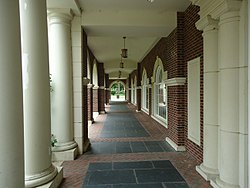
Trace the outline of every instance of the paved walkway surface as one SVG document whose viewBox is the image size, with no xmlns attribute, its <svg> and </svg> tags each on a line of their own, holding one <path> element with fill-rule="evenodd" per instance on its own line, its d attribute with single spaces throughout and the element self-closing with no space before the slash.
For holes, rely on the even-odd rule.
<svg viewBox="0 0 250 188">
<path fill-rule="evenodd" d="M 123 102 L 114 102 L 106 107 L 106 114 L 98 116 L 94 124 L 89 127 L 89 137 L 91 142 L 91 146 L 88 152 L 80 156 L 75 161 L 66 161 L 63 163 L 64 169 L 64 179 L 60 187 L 63 188 L 151 188 L 210 188 L 209 183 L 204 180 L 195 170 L 195 166 L 197 165 L 197 161 L 186 152 L 175 152 L 168 143 L 165 142 L 166 135 L 166 129 L 143 112 L 136 112 L 134 106 Z"/>
</svg>

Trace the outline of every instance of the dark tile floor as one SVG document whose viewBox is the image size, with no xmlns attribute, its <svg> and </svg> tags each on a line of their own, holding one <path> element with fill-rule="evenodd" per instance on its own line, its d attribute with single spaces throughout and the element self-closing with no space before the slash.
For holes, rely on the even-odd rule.
<svg viewBox="0 0 250 188">
<path fill-rule="evenodd" d="M 210 185 L 196 172 L 195 168 L 198 164 L 196 160 L 186 152 L 176 152 L 166 143 L 165 139 L 167 136 L 167 130 L 149 116 L 142 112 L 136 113 L 134 105 L 123 103 L 111 103 L 111 105 L 106 107 L 107 113 L 98 116 L 94 124 L 89 127 L 89 136 L 91 143 L 91 149 L 86 153 L 80 156 L 75 161 L 66 161 L 63 163 L 64 171 L 64 179 L 60 187 L 63 188 L 150 188 L 184 188 L 188 187 L 193 188 L 210 188 Z M 145 132 L 139 134 L 136 129 Z M 125 131 L 126 134 L 120 133 Z"/>
<path fill-rule="evenodd" d="M 110 154 L 129 153 L 134 153 L 147 152 L 145 153 L 152 152 L 173 152 L 174 150 L 167 142 L 163 141 L 139 141 L 135 142 L 92 142 L 90 150 L 85 154 Z"/>
<path fill-rule="evenodd" d="M 188 188 L 188 186 L 183 178 L 169 160 L 163 160 L 161 161 L 150 161 L 128 162 L 117 162 L 95 163 L 90 163 L 89 166 L 83 187 L 85 188 L 105 186 L 116 187 L 149 187 L 159 187 L 164 188 L 169 186 L 172 187 L 176 187 L 180 186 L 184 188 Z"/>
</svg>

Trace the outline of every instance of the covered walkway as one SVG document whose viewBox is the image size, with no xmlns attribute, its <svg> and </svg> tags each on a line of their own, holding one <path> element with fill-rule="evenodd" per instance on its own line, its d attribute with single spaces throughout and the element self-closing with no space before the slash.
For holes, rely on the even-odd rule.
<svg viewBox="0 0 250 188">
<path fill-rule="evenodd" d="M 60 187 L 78 187 L 91 188 L 98 187 L 121 188 L 141 187 L 145 188 L 149 187 L 164 188 L 184 188 L 188 187 L 197 188 L 201 188 L 210 187 L 208 183 L 195 171 L 195 166 L 198 165 L 197 161 L 185 152 L 176 152 L 165 142 L 166 134 L 166 129 L 143 112 L 137 112 L 134 106 L 125 102 L 120 102 L 116 101 L 109 104 L 106 108 L 106 114 L 99 115 L 94 123 L 89 128 L 89 136 L 91 143 L 91 147 L 85 154 L 80 156 L 75 161 L 66 161 L 63 163 L 64 169 L 64 179 Z"/>
</svg>

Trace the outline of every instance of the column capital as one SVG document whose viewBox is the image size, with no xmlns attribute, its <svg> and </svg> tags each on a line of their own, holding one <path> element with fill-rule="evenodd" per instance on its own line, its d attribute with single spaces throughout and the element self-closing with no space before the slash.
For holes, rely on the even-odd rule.
<svg viewBox="0 0 250 188">
<path fill-rule="evenodd" d="M 87 86 L 90 90 L 93 86 L 93 84 L 89 83 L 88 85 L 87 83 Z"/>
<path fill-rule="evenodd" d="M 90 84 L 90 79 L 86 77 L 83 77 L 82 79 L 82 83 L 84 86 L 88 86 L 89 82 Z"/>
<path fill-rule="evenodd" d="M 98 90 L 99 89 L 103 89 L 104 91 L 105 87 L 103 86 L 99 86 Z"/>
<path fill-rule="evenodd" d="M 198 21 L 196 23 L 196 27 L 198 30 L 202 30 L 205 32 L 203 33 L 215 30 L 219 29 L 218 28 L 218 23 L 219 21 L 212 18 L 211 15 L 208 15 L 202 18 Z"/>
<path fill-rule="evenodd" d="M 222 15 L 227 12 L 235 11 L 239 11 L 242 3 L 242 0 L 208 0 L 210 1 L 204 0 L 191 0 L 193 4 L 194 4 L 200 7 L 200 11 L 199 13 L 201 20 L 209 15 L 214 19 L 219 19 L 221 15 Z"/>
<path fill-rule="evenodd" d="M 184 85 L 186 82 L 186 78 L 184 77 L 175 77 L 177 78 L 172 78 L 165 81 L 165 84 L 168 86 L 175 86 Z"/>
<path fill-rule="evenodd" d="M 97 90 L 99 87 L 100 86 L 97 86 L 93 85 L 93 89 Z"/>
<path fill-rule="evenodd" d="M 56 24 L 61 23 L 70 24 L 71 20 L 72 20 L 74 15 L 72 10 L 70 9 L 48 9 L 47 12 L 49 20 L 49 24 Z"/>
</svg>

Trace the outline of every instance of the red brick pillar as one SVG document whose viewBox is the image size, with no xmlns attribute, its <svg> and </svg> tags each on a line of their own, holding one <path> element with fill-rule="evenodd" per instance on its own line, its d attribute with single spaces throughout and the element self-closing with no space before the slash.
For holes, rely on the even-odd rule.
<svg viewBox="0 0 250 188">
<path fill-rule="evenodd" d="M 153 89 L 152 91 L 152 85 L 149 85 L 149 89 L 148 87 L 149 93 L 148 99 L 149 101 L 149 115 L 152 115 L 152 95 L 153 97 L 152 93 Z"/>
<path fill-rule="evenodd" d="M 109 88 L 106 88 L 105 91 L 105 99 L 106 97 L 105 104 L 108 105 L 109 105 L 110 97 L 110 92 Z"/>
<path fill-rule="evenodd" d="M 93 122 L 94 121 L 93 116 L 93 87 L 92 89 L 93 85 L 94 84 L 88 84 L 87 90 L 88 98 L 88 104 L 87 102 L 88 106 L 87 104 L 88 107 L 87 112 L 88 110 L 88 125 L 91 125 Z"/>
<path fill-rule="evenodd" d="M 99 87 L 98 86 L 94 86 L 92 89 L 92 94 L 93 92 L 92 98 L 93 108 L 93 112 L 92 115 L 93 113 L 93 118 L 97 117 L 99 115 L 98 106 L 98 89 Z"/>
<path fill-rule="evenodd" d="M 137 89 L 137 93 L 136 91 L 137 97 L 136 95 L 137 99 L 137 111 L 141 111 L 141 86 L 138 86 Z"/>
<path fill-rule="evenodd" d="M 88 134 L 88 87 L 89 79 L 84 78 L 83 80 L 82 95 L 82 116 L 83 114 L 82 120 L 83 124 L 82 122 L 83 128 L 83 149 L 84 153 L 88 148 L 90 143 L 89 141 Z"/>
<path fill-rule="evenodd" d="M 104 114 L 105 112 L 105 108 L 104 104 L 106 103 L 104 103 L 105 93 L 104 86 L 100 86 L 98 89 L 98 108 L 99 114 Z"/>
<path fill-rule="evenodd" d="M 128 88 L 128 102 L 131 103 L 131 88 Z"/>
</svg>

